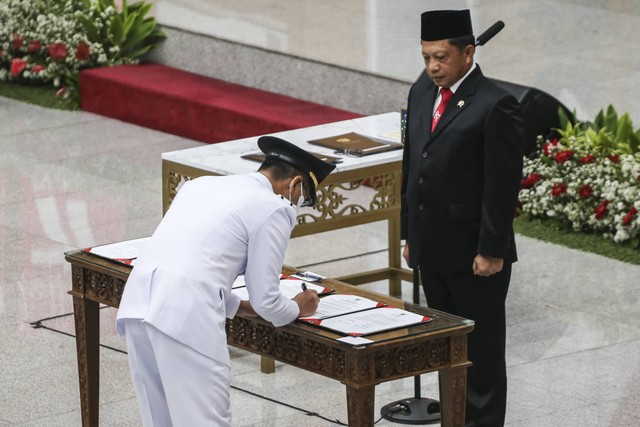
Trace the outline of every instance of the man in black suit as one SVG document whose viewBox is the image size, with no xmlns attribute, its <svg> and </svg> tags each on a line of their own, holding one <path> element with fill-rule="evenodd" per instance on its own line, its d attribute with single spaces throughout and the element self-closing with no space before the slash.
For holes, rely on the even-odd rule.
<svg viewBox="0 0 640 427">
<path fill-rule="evenodd" d="M 426 70 L 410 89 L 403 163 L 402 207 L 402 236 L 406 241 L 404 256 L 410 267 L 419 267 L 428 306 L 474 320 L 475 328 L 468 338 L 468 357 L 474 363 L 468 372 L 466 426 L 498 427 L 504 424 L 507 387 L 505 352 L 505 302 L 511 274 L 511 265 L 517 258 L 512 224 L 521 180 L 524 140 L 522 115 L 517 99 L 484 76 L 474 60 L 475 44 L 469 10 L 453 11 L 430 11 L 422 14 L 421 46 Z"/>
</svg>

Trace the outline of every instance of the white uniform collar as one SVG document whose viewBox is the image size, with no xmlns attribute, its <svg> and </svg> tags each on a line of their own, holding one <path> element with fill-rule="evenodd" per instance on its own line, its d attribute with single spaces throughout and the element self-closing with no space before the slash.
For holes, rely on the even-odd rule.
<svg viewBox="0 0 640 427">
<path fill-rule="evenodd" d="M 263 174 L 259 172 L 256 172 L 248 174 L 249 176 L 255 178 L 257 181 L 276 195 L 279 195 L 279 197 L 291 206 L 294 207 L 295 205 L 288 200 L 283 196 L 276 193 L 270 180 Z"/>
<path fill-rule="evenodd" d="M 269 179 L 263 174 L 259 172 L 253 172 L 255 173 L 250 173 L 248 174 L 249 176 L 254 178 L 264 186 L 268 188 L 272 191 L 273 191 L 273 187 Z"/>
</svg>

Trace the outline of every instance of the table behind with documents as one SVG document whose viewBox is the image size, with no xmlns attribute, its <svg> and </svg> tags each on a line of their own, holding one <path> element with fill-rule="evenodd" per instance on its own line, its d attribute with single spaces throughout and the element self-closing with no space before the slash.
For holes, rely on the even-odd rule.
<svg viewBox="0 0 640 427">
<path fill-rule="evenodd" d="M 296 237 L 384 220 L 388 221 L 388 267 L 342 276 L 340 280 L 356 285 L 381 280 L 389 280 L 389 295 L 400 295 L 401 280 L 412 281 L 411 272 L 401 267 L 400 206 L 402 149 L 387 151 L 361 157 L 337 154 L 331 149 L 309 143 L 308 141 L 332 137 L 353 132 L 387 140 L 399 144 L 401 139 L 401 115 L 398 111 L 271 134 L 291 142 L 308 151 L 327 156 L 339 156 L 341 161 L 336 168 L 318 188 L 318 204 L 313 208 L 301 208 L 292 236 Z M 241 157 L 259 152 L 257 141 L 259 136 L 164 153 L 162 154 L 163 208 L 166 213 L 181 184 L 190 179 L 205 175 L 225 175 L 251 173 L 257 170 L 259 163 Z"/>
</svg>

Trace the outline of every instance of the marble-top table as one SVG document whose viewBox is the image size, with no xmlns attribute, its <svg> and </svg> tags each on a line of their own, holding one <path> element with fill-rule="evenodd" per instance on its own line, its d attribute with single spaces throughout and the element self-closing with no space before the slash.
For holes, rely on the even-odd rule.
<svg viewBox="0 0 640 427">
<path fill-rule="evenodd" d="M 342 276 L 338 279 L 351 284 L 360 284 L 389 279 L 389 291 L 391 295 L 400 295 L 400 280 L 412 281 L 410 271 L 401 268 L 400 215 L 400 199 L 402 150 L 396 150 L 358 157 L 336 154 L 330 149 L 308 143 L 308 141 L 354 132 L 399 143 L 401 139 L 401 115 L 398 111 L 270 134 L 293 143 L 308 151 L 341 158 L 336 168 L 318 188 L 317 203 L 313 208 L 300 208 L 297 223 L 291 237 L 301 236 L 383 220 L 388 220 L 389 267 Z M 165 153 L 162 156 L 163 172 L 163 206 L 165 213 L 182 183 L 190 179 L 205 175 L 225 175 L 251 173 L 257 170 L 259 163 L 244 159 L 240 156 L 260 152 L 257 143 L 258 136 Z"/>
</svg>

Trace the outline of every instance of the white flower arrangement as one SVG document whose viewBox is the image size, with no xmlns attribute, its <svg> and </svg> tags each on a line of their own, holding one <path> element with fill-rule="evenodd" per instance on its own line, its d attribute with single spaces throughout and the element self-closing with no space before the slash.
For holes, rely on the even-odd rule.
<svg viewBox="0 0 640 427">
<path fill-rule="evenodd" d="M 638 145 L 639 132 L 616 132 L 617 136 L 624 135 L 626 139 L 617 138 L 606 126 L 594 131 L 599 126 L 579 124 L 574 127 L 569 124 L 566 130 L 559 130 L 560 137 L 545 140 L 539 136 L 537 156 L 533 158 L 525 158 L 519 199 L 522 213 L 531 217 L 544 218 L 555 218 L 575 231 L 598 233 L 618 243 L 628 243 L 636 248 L 640 247 L 640 151 Z M 614 109 L 609 107 L 607 118 L 613 117 L 617 120 L 608 120 L 612 127 L 618 122 Z M 629 128 L 630 121 L 626 114 L 618 120 Z M 599 117 L 602 125 L 604 116 L 601 111 Z"/>
<path fill-rule="evenodd" d="M 155 19 L 146 16 L 152 6 L 141 1 L 128 5 L 125 1 L 117 7 L 114 0 L 71 0 L 61 1 L 39 0 L 3 0 L 0 4 L 0 81 L 60 85 L 76 85 L 80 69 L 139 62 L 139 58 L 164 38 L 164 34 L 158 29 Z"/>
</svg>

